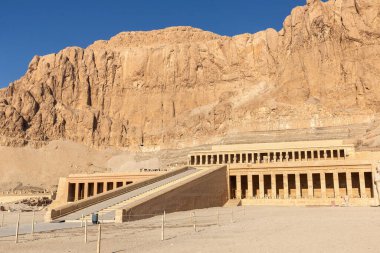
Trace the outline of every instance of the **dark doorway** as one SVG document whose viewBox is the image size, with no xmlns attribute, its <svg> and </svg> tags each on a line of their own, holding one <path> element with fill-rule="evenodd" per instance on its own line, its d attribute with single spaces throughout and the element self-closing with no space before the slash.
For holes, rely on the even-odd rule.
<svg viewBox="0 0 380 253">
<path fill-rule="evenodd" d="M 74 202 L 75 198 L 76 184 L 74 183 L 69 183 L 68 188 L 68 197 L 67 201 L 70 202 Z"/>
<path fill-rule="evenodd" d="M 230 199 L 235 199 L 236 197 L 236 176 L 230 176 Z"/>
<path fill-rule="evenodd" d="M 240 198 L 244 199 L 247 198 L 248 194 L 248 179 L 247 175 L 243 175 L 242 177 L 241 175 L 241 187 L 242 187 L 241 191 L 242 197 Z"/>
<path fill-rule="evenodd" d="M 97 194 L 103 193 L 104 189 L 104 183 L 102 182 L 98 182 L 97 185 Z"/>
</svg>

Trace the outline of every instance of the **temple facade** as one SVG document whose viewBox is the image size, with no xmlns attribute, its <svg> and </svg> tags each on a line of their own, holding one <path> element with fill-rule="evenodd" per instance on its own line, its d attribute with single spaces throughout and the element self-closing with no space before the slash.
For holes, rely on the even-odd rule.
<svg viewBox="0 0 380 253">
<path fill-rule="evenodd" d="M 333 205 L 366 206 L 379 204 L 377 182 L 380 187 L 380 175 L 377 171 L 378 161 L 380 157 L 380 152 L 369 152 L 357 151 L 354 144 L 347 141 L 335 140 L 327 140 L 325 141 L 314 141 L 246 144 L 222 145 L 213 146 L 208 150 L 200 150 L 189 153 L 187 167 L 205 170 L 217 167 L 226 169 L 226 180 L 223 185 L 227 185 L 226 193 L 230 202 L 246 205 Z M 136 183 L 153 179 L 170 172 L 157 169 L 157 171 L 137 171 L 133 173 L 112 173 L 74 174 L 64 178 L 60 178 L 56 200 L 52 205 L 60 205 L 102 196 L 108 192 Z"/>
<path fill-rule="evenodd" d="M 165 171 L 153 171 L 149 172 L 137 172 L 133 173 L 123 172 L 98 173 L 90 174 L 72 174 L 67 177 L 63 177 L 59 179 L 56 200 L 52 203 L 55 205 L 60 205 L 90 198 L 115 189 L 128 185 L 150 179 L 165 173 Z"/>
<path fill-rule="evenodd" d="M 351 205 L 359 206 L 378 204 L 378 194 L 374 180 L 376 172 L 377 161 L 373 157 L 361 155 L 355 151 L 355 145 L 336 140 L 320 141 L 273 143 L 230 145 L 213 146 L 211 150 L 195 151 L 189 154 L 188 159 L 189 166 L 204 168 L 211 166 L 227 165 L 228 175 L 229 198 L 240 200 L 242 204 L 251 205 Z"/>
</svg>

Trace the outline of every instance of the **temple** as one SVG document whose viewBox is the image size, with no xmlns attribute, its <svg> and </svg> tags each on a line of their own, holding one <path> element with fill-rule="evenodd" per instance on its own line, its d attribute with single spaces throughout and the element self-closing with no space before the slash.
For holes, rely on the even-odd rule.
<svg viewBox="0 0 380 253">
<path fill-rule="evenodd" d="M 229 199 L 239 199 L 243 205 L 333 205 L 337 204 L 358 205 L 358 206 L 375 204 L 378 198 L 374 178 L 377 162 L 370 156 L 355 152 L 355 145 L 338 140 L 295 142 L 228 145 L 213 146 L 211 150 L 193 151 L 188 156 L 188 165 L 203 168 L 211 166 L 227 165 Z"/>
<path fill-rule="evenodd" d="M 354 142 L 338 140 L 314 141 L 220 145 L 213 146 L 209 149 L 195 150 L 188 154 L 187 166 L 167 171 L 143 171 L 132 173 L 111 173 L 77 174 L 60 179 L 56 199 L 53 203 L 47 216 L 46 220 L 73 220 L 96 211 L 114 222 L 123 222 L 130 218 L 127 214 L 151 213 L 182 211 L 219 206 L 250 205 L 285 205 L 368 206 L 379 206 L 380 172 L 378 168 L 379 152 L 356 150 Z"/>
<path fill-rule="evenodd" d="M 116 172 L 106 173 L 82 174 L 72 174 L 67 177 L 63 177 L 59 179 L 56 201 L 54 202 L 54 206 L 58 205 L 82 200 L 87 199 L 118 188 L 153 178 L 164 173 L 164 171 L 144 171 L 132 173 L 124 172 L 114 173 Z"/>
</svg>

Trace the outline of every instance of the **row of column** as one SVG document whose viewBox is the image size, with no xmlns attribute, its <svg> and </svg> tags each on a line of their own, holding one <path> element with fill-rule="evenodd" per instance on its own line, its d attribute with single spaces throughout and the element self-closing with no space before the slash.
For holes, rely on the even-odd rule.
<svg viewBox="0 0 380 253">
<path fill-rule="evenodd" d="M 97 195 L 98 194 L 111 190 L 127 185 L 133 183 L 132 181 L 109 181 L 107 182 L 82 182 L 68 183 L 67 196 L 68 194 L 68 201 L 76 201 Z"/>
<path fill-rule="evenodd" d="M 296 198 L 301 198 L 301 182 L 300 178 L 301 174 L 307 174 L 307 198 L 314 198 L 313 179 L 313 174 L 320 174 L 320 180 L 321 198 L 327 198 L 326 189 L 326 173 L 286 173 L 284 174 L 270 174 L 271 178 L 271 198 L 278 198 L 277 193 L 276 175 L 283 175 L 283 194 L 285 199 L 289 198 L 289 184 L 288 175 L 295 175 L 295 184 Z M 338 173 L 346 173 L 346 182 L 347 196 L 353 196 L 353 192 L 351 172 L 333 172 L 333 182 L 334 196 L 335 198 L 340 197 L 340 193 L 339 180 Z M 247 194 L 246 198 L 253 198 L 253 183 L 252 181 L 253 175 L 259 175 L 259 198 L 265 198 L 264 185 L 264 175 L 269 175 L 264 173 L 259 174 L 248 174 L 247 190 Z M 365 178 L 364 171 L 359 172 L 360 198 L 366 198 Z M 242 197 L 242 193 L 241 174 L 236 177 L 236 198 L 241 199 Z"/>
<path fill-rule="evenodd" d="M 239 163 L 261 163 L 278 162 L 299 161 L 336 159 L 345 159 L 345 149 L 330 149 L 328 150 L 316 150 L 294 151 L 296 150 L 288 151 L 280 151 L 253 153 L 250 152 L 214 154 L 205 154 L 191 155 L 189 158 L 189 165 L 209 165 L 216 164 Z"/>
</svg>

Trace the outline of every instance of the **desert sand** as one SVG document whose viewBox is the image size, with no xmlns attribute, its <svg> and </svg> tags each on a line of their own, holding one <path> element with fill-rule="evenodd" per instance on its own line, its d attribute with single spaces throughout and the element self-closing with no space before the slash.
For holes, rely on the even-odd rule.
<svg viewBox="0 0 380 253">
<path fill-rule="evenodd" d="M 102 252 L 248 252 L 314 252 L 378 252 L 378 232 L 380 225 L 380 209 L 372 207 L 355 208 L 333 207 L 254 207 L 244 207 L 226 208 L 213 208 L 195 211 L 197 218 L 197 232 L 194 231 L 190 216 L 191 212 L 181 212 L 166 215 L 165 241 L 161 241 L 161 216 L 122 224 L 102 224 Z M 78 222 L 78 228 L 69 229 L 32 235 L 22 235 L 18 244 L 14 244 L 14 237 L 6 237 L 0 238 L 0 252 L 37 252 L 41 253 L 50 252 L 96 252 L 97 226 L 88 226 L 88 243 L 84 244 L 84 230 Z M 217 224 L 217 214 L 218 210 L 220 215 L 219 226 Z M 233 211 L 233 222 L 231 222 L 231 211 Z"/>
</svg>

